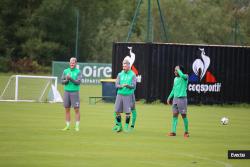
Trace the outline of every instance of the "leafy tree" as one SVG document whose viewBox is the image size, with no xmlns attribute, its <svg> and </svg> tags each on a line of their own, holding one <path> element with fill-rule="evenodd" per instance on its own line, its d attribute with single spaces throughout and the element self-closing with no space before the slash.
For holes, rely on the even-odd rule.
<svg viewBox="0 0 250 167">
<path fill-rule="evenodd" d="M 79 10 L 79 39 L 78 44 L 79 61 L 104 62 L 111 63 L 112 45 L 113 42 L 124 42 L 126 38 L 138 1 L 132 0 L 126 1 L 120 0 L 36 0 L 0 0 L 0 64 L 5 64 L 0 67 L 0 71 L 4 71 L 13 70 L 16 63 L 20 65 L 17 71 L 22 71 L 22 63 L 27 61 L 25 69 L 30 70 L 38 69 L 42 71 L 42 67 L 51 66 L 51 60 L 61 60 L 68 61 L 68 58 L 75 55 L 77 20 L 76 14 Z M 226 44 L 246 45 L 250 45 L 250 0 L 167 0 L 169 1 L 160 0 L 161 7 L 167 30 L 167 42 L 178 43 Z M 147 23 L 148 1 L 143 0 L 137 20 L 131 38 L 128 42 L 141 42 L 145 41 L 147 33 Z M 166 42 L 163 37 L 162 29 L 157 5 L 156 1 L 151 1 L 152 8 L 153 42 Z M 34 67 L 28 67 L 29 65 Z"/>
</svg>

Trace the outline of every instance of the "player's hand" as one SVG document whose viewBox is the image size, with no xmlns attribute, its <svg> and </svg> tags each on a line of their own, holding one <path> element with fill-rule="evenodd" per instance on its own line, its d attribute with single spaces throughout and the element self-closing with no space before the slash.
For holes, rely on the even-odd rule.
<svg viewBox="0 0 250 167">
<path fill-rule="evenodd" d="M 122 87 L 127 87 L 129 85 L 127 84 L 123 84 Z"/>
<path fill-rule="evenodd" d="M 66 78 L 68 80 L 72 79 L 71 78 L 70 75 L 67 75 Z"/>
</svg>

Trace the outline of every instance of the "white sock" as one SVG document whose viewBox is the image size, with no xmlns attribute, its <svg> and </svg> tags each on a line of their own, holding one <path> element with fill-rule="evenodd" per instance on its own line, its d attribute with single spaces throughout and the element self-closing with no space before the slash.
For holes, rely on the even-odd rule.
<svg viewBox="0 0 250 167">
<path fill-rule="evenodd" d="M 76 126 L 78 127 L 80 123 L 80 121 L 76 121 Z"/>
<path fill-rule="evenodd" d="M 70 126 L 70 122 L 67 121 L 66 124 L 67 128 L 68 127 Z"/>
</svg>

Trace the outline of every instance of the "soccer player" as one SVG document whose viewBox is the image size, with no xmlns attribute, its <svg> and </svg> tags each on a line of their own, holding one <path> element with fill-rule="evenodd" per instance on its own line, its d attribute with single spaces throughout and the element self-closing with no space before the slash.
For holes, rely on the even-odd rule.
<svg viewBox="0 0 250 167">
<path fill-rule="evenodd" d="M 123 111 L 126 115 L 126 122 L 124 127 L 124 131 L 127 132 L 129 131 L 129 126 L 130 118 L 131 108 L 135 109 L 135 100 L 134 91 L 136 87 L 136 77 L 134 73 L 130 68 L 130 64 L 129 60 L 125 59 L 123 61 L 123 69 L 118 75 L 116 81 L 116 88 L 118 89 L 115 103 L 116 121 L 116 126 L 112 129 L 118 132 L 122 131 L 121 114 Z M 132 124 L 134 127 L 135 119 L 134 122 Z"/>
<path fill-rule="evenodd" d="M 137 117 L 137 112 L 135 106 L 135 96 L 133 91 L 133 95 L 132 99 L 133 99 L 132 101 L 134 102 L 131 107 L 132 118 L 131 127 L 130 125 L 131 129 L 133 129 L 135 128 L 135 125 Z M 118 124 L 116 120 L 117 115 L 115 111 L 114 113 L 115 123 L 116 124 L 113 129 L 115 132 L 116 130 L 118 126 L 117 126 Z M 134 63 L 130 61 L 132 60 L 127 56 L 123 59 L 126 60 L 128 60 L 130 64 L 130 70 L 131 68 L 131 64 L 132 64 Z"/>
<path fill-rule="evenodd" d="M 70 129 L 70 108 L 73 107 L 75 111 L 75 130 L 78 131 L 79 131 L 80 119 L 80 110 L 79 112 L 80 105 L 80 101 L 79 94 L 80 86 L 82 75 L 79 69 L 77 67 L 76 69 L 77 59 L 73 57 L 70 59 L 69 65 L 70 67 L 64 70 L 62 76 L 62 84 L 64 84 L 64 101 L 65 113 L 66 125 L 64 129 L 61 129 L 65 131 Z"/>
<path fill-rule="evenodd" d="M 173 97 L 172 108 L 173 113 L 172 126 L 172 132 L 171 132 L 167 135 L 172 136 L 176 136 L 176 129 L 178 120 L 178 116 L 180 112 L 184 122 L 184 126 L 185 130 L 184 135 L 185 138 L 189 137 L 188 127 L 187 110 L 187 89 L 188 79 L 188 75 L 183 73 L 184 72 L 184 68 L 181 66 L 176 66 L 175 69 L 174 73 L 176 77 L 175 76 L 173 87 L 171 92 L 169 96 L 168 95 L 167 103 L 170 104 L 170 101 Z"/>
</svg>

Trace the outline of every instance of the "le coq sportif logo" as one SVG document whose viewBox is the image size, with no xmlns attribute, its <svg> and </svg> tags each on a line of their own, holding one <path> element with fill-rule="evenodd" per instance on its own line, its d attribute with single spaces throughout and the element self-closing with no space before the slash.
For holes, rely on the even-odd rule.
<svg viewBox="0 0 250 167">
<path fill-rule="evenodd" d="M 132 51 L 132 47 L 128 46 L 129 51 L 129 55 L 131 56 L 127 56 L 123 59 L 125 60 L 125 59 L 129 61 L 130 62 L 131 70 L 135 73 L 136 77 L 138 83 L 141 83 L 142 79 L 142 77 L 143 76 L 139 75 L 139 71 L 138 70 L 135 66 L 134 64 L 136 57 L 135 53 Z"/>
<path fill-rule="evenodd" d="M 215 76 L 208 70 L 211 62 L 210 58 L 206 53 L 204 48 L 199 48 L 200 54 L 200 56 L 195 59 L 192 64 L 192 66 L 193 74 L 192 72 L 190 76 L 189 74 L 189 81 L 188 90 L 191 92 L 195 92 L 199 93 L 204 92 L 202 93 L 211 92 L 220 92 L 221 90 L 221 83 L 217 82 L 217 80 Z"/>
</svg>

